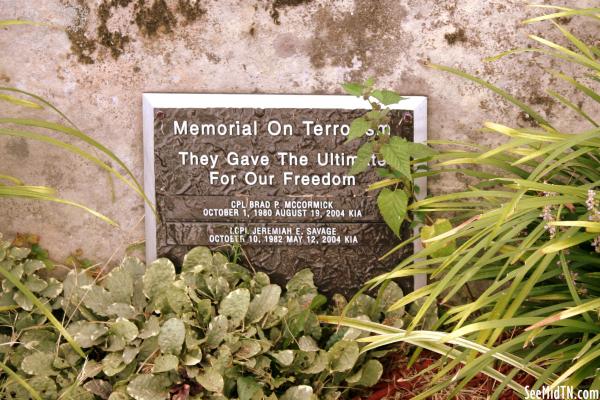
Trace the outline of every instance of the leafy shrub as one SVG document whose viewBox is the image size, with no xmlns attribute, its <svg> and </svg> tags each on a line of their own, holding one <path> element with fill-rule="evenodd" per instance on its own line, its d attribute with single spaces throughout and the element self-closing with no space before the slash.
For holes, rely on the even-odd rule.
<svg viewBox="0 0 600 400">
<path fill-rule="evenodd" d="M 343 296 L 335 295 L 331 307 L 326 307 L 327 299 L 316 291 L 311 270 L 302 270 L 288 282 L 285 289 L 271 283 L 265 273 L 254 273 L 203 247 L 196 248 L 186 255 L 180 274 L 168 259 L 159 259 L 146 267 L 136 258 L 127 258 L 107 275 L 91 275 L 88 271 L 72 270 L 62 283 L 45 276 L 44 263 L 29 256 L 29 249 L 11 246 L 8 242 L 0 242 L 0 267 L 21 282 L 60 319 L 75 342 L 73 346 L 65 341 L 42 313 L 7 279 L 2 280 L 0 351 L 4 360 L 5 381 L 3 399 L 45 398 L 102 399 L 119 400 L 133 398 L 138 400 L 203 398 L 222 399 L 333 399 L 345 397 L 354 389 L 369 387 L 379 380 L 384 368 L 378 359 L 387 351 L 364 354 L 355 339 L 365 335 L 361 330 L 320 325 L 316 313 L 327 312 L 338 314 L 347 304 Z M 362 294 L 347 310 L 348 315 L 363 321 L 382 322 L 390 326 L 403 326 L 404 310 L 383 311 L 402 297 L 402 290 L 392 282 L 379 292 L 377 299 Z M 84 359 L 78 353 L 79 346 L 86 353 Z"/>
</svg>

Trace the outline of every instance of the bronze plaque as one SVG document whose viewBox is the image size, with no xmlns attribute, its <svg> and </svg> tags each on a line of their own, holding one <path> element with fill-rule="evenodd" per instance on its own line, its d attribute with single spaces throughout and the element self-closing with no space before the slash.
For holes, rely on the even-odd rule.
<svg viewBox="0 0 600 400">
<path fill-rule="evenodd" d="M 405 226 L 399 239 L 388 229 L 377 210 L 376 193 L 364 190 L 377 179 L 376 169 L 385 165 L 374 157 L 367 172 L 356 176 L 348 174 L 361 140 L 345 143 L 351 121 L 364 113 L 369 104 L 350 96 L 215 95 L 145 94 L 144 102 L 145 191 L 158 207 L 158 220 L 147 208 L 146 237 L 148 259 L 167 257 L 178 263 L 186 252 L 199 245 L 228 252 L 235 246 L 243 255 L 245 263 L 255 269 L 267 272 L 275 282 L 282 283 L 300 269 L 310 267 L 322 292 L 352 294 L 370 277 L 388 271 L 403 257 L 413 251 L 409 247 L 382 263 L 377 259 L 410 234 L 409 226 Z M 425 140 L 425 99 L 419 96 L 407 99 L 391 112 L 390 134 L 402 136 L 409 140 Z M 402 286 L 409 290 L 413 283 L 405 281 Z"/>
</svg>

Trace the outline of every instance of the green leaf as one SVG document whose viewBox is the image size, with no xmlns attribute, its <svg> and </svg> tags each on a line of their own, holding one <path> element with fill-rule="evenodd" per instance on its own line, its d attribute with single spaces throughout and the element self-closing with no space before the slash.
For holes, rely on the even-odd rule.
<svg viewBox="0 0 600 400">
<path fill-rule="evenodd" d="M 130 343 L 137 337 L 139 332 L 137 326 L 132 322 L 124 318 L 119 317 L 116 321 L 111 327 L 110 330 L 112 334 L 122 337 L 126 343 Z"/>
<path fill-rule="evenodd" d="M 161 328 L 158 337 L 158 344 L 163 354 L 170 354 L 179 355 L 181 351 L 185 338 L 185 325 L 180 319 L 172 318 L 167 320 Z"/>
<path fill-rule="evenodd" d="M 364 88 L 362 84 L 354 83 L 347 83 L 342 85 L 343 89 L 349 94 L 355 96 L 362 97 Z"/>
<path fill-rule="evenodd" d="M 251 323 L 255 323 L 264 317 L 268 313 L 272 312 L 278 304 L 281 296 L 281 287 L 277 285 L 268 285 L 262 288 L 261 293 L 254 297 L 248 308 L 248 312 L 246 316 L 246 320 Z"/>
<path fill-rule="evenodd" d="M 307 293 L 316 293 L 316 287 L 314 283 L 314 275 L 308 267 L 304 269 L 299 271 L 287 282 L 286 288 L 289 294 L 296 294 L 301 295 Z"/>
<path fill-rule="evenodd" d="M 189 349 L 184 355 L 183 360 L 183 364 L 187 366 L 191 366 L 196 365 L 202 360 L 202 352 L 200 348 L 199 347 L 197 348 Z"/>
<path fill-rule="evenodd" d="M 316 357 L 312 364 L 307 368 L 301 371 L 302 373 L 307 374 L 319 374 L 324 371 L 327 367 L 329 363 L 329 358 L 327 352 L 320 350 L 316 355 Z"/>
<path fill-rule="evenodd" d="M 36 389 L 35 389 L 22 377 L 11 369 L 6 365 L 0 361 L 0 369 L 9 376 L 30 395 L 32 399 L 37 400 L 42 400 L 41 396 Z"/>
<path fill-rule="evenodd" d="M 59 397 L 58 388 L 53 378 L 47 377 L 35 376 L 30 379 L 29 382 L 32 388 L 33 388 L 45 399 L 54 399 Z M 85 395 L 81 397 L 81 400 L 94 400 L 91 396 L 87 397 Z"/>
<path fill-rule="evenodd" d="M 289 388 L 284 394 L 281 398 L 281 400 L 312 400 L 317 398 L 314 396 L 312 387 L 305 385 L 300 385 L 298 386 L 294 386 Z"/>
<path fill-rule="evenodd" d="M 215 368 L 209 367 L 201 374 L 196 378 L 198 382 L 207 390 L 211 392 L 217 393 L 221 393 L 224 388 L 224 381 L 223 377 Z"/>
<path fill-rule="evenodd" d="M 407 211 L 408 198 L 405 192 L 401 190 L 392 190 L 385 188 L 378 194 L 377 202 L 380 212 L 385 222 L 396 235 L 400 238 L 400 230 Z"/>
<path fill-rule="evenodd" d="M 0 27 L 4 27 L 14 25 L 47 25 L 45 24 L 27 20 L 0 20 Z"/>
<path fill-rule="evenodd" d="M 59 374 L 53 367 L 53 362 L 55 358 L 54 354 L 48 353 L 39 352 L 35 352 L 25 357 L 21 363 L 21 369 L 26 373 L 30 375 L 41 376 L 51 376 Z"/>
<path fill-rule="evenodd" d="M 284 350 L 276 352 L 271 352 L 270 355 L 281 365 L 286 367 L 291 365 L 293 363 L 294 359 L 294 352 L 295 351 L 287 349 L 289 350 Z"/>
<path fill-rule="evenodd" d="M 427 241 L 452 230 L 453 228 L 451 222 L 447 219 L 442 218 L 436 220 L 433 225 L 429 226 L 423 226 L 421 230 L 421 239 L 423 242 Z M 431 254 L 432 257 L 448 257 L 452 255 L 456 250 L 456 240 L 452 239 L 447 241 L 442 247 Z M 426 247 L 429 245 L 425 242 L 424 245 Z"/>
<path fill-rule="evenodd" d="M 92 347 L 97 344 L 102 337 L 108 332 L 108 328 L 104 325 L 99 323 L 88 322 L 84 320 L 79 320 L 70 324 L 67 329 L 70 334 L 72 334 L 74 339 L 81 347 L 86 348 Z"/>
<path fill-rule="evenodd" d="M 389 143 L 384 144 L 381 148 L 381 153 L 384 159 L 391 168 L 399 173 L 410 182 L 413 181 L 410 163 L 410 150 L 408 142 L 398 137 L 392 137 Z"/>
<path fill-rule="evenodd" d="M 39 293 L 40 292 L 47 288 L 48 284 L 46 281 L 34 275 L 30 275 L 25 281 L 25 286 L 30 290 L 33 292 Z"/>
<path fill-rule="evenodd" d="M 89 392 L 103 399 L 108 399 L 113 389 L 112 385 L 107 381 L 99 379 L 94 379 L 87 382 L 82 387 Z"/>
<path fill-rule="evenodd" d="M 43 109 L 43 107 L 36 103 L 28 100 L 21 99 L 17 97 L 6 94 L 0 93 L 0 100 L 5 101 L 11 103 L 15 105 L 36 109 Z"/>
<path fill-rule="evenodd" d="M 395 104 L 401 101 L 404 98 L 395 92 L 387 90 L 376 90 L 371 93 L 371 96 L 375 98 L 383 104 L 387 106 L 388 105 Z"/>
<path fill-rule="evenodd" d="M 201 266 L 207 267 L 212 265 L 213 260 L 213 256 L 211 252 L 207 247 L 203 247 L 199 246 L 192 249 L 185 255 L 182 267 L 182 271 L 188 271 L 193 269 L 194 267 Z"/>
<path fill-rule="evenodd" d="M 74 207 L 82 209 L 107 223 L 114 226 L 118 226 L 118 224 L 109 218 L 100 213 L 81 204 L 60 198 L 54 196 L 55 191 L 51 188 L 36 186 L 0 186 L 0 197 L 14 197 L 46 201 L 73 206 Z"/>
<path fill-rule="evenodd" d="M 120 391 L 113 391 L 110 395 L 108 399 L 109 400 L 131 400 L 131 398 L 127 393 Z"/>
<path fill-rule="evenodd" d="M 262 351 L 262 347 L 260 343 L 256 340 L 252 339 L 245 340 L 240 340 L 240 347 L 235 354 L 236 359 L 249 359 L 256 356 Z"/>
<path fill-rule="evenodd" d="M 82 157 L 103 169 L 110 174 L 116 177 L 136 192 L 140 197 L 144 198 L 149 205 L 153 210 L 153 206 L 150 202 L 137 181 L 128 179 L 110 165 L 100 159 L 80 146 L 75 145 L 59 140 L 47 135 L 39 134 L 34 132 L 0 128 L 0 135 L 5 135 L 39 141 L 52 145 Z M 98 149 L 98 145 L 93 147 Z"/>
<path fill-rule="evenodd" d="M 59 281 L 56 279 L 52 277 L 51 277 L 47 279 L 48 286 L 39 294 L 47 298 L 52 299 L 53 299 L 59 296 L 63 290 L 63 284 Z"/>
<path fill-rule="evenodd" d="M 353 341 L 347 341 L 344 340 L 336 342 L 328 352 L 329 364 L 330 370 L 334 372 L 344 372 L 352 369 L 359 357 L 359 348 L 357 343 Z"/>
<path fill-rule="evenodd" d="M 410 156 L 415 159 L 422 159 L 431 157 L 439 153 L 436 150 L 424 144 L 420 143 L 411 142 L 407 142 L 408 147 Z"/>
<path fill-rule="evenodd" d="M 113 303 L 108 306 L 107 310 L 107 314 L 111 316 L 121 317 L 127 319 L 132 319 L 138 314 L 134 307 L 129 304 L 125 303 Z"/>
<path fill-rule="evenodd" d="M 371 359 L 367 361 L 363 367 L 355 374 L 347 378 L 346 381 L 349 383 L 357 386 L 370 387 L 378 383 L 383 373 L 383 366 L 379 361 Z"/>
<path fill-rule="evenodd" d="M 179 364 L 179 360 L 177 356 L 170 354 L 162 355 L 157 357 L 154 361 L 154 365 L 152 369 L 152 373 L 159 373 L 177 369 Z"/>
<path fill-rule="evenodd" d="M 38 310 L 46 316 L 51 323 L 65 338 L 73 348 L 80 356 L 85 357 L 85 355 L 80 347 L 64 327 L 56 318 L 44 303 L 43 303 L 28 289 L 22 284 L 18 278 L 4 268 L 0 266 L 0 274 L 4 276 L 11 283 L 18 288 L 23 295 L 29 299 Z"/>
<path fill-rule="evenodd" d="M 222 315 L 217 315 L 210 323 L 206 335 L 206 344 L 208 348 L 214 348 L 218 347 L 225 337 L 227 333 L 229 324 L 226 316 Z"/>
<path fill-rule="evenodd" d="M 405 324 L 403 318 L 405 314 L 405 310 L 403 306 L 389 312 L 389 308 L 403 298 L 404 294 L 400 286 L 393 281 L 389 281 L 384 284 L 380 290 L 377 300 L 381 309 L 384 313 L 385 318 L 383 322 L 384 324 L 396 327 L 401 327 Z"/>
<path fill-rule="evenodd" d="M 108 309 L 112 302 L 110 294 L 102 287 L 95 284 L 91 284 L 91 285 L 81 288 L 83 291 L 83 304 L 97 315 L 106 316 L 108 315 Z"/>
<path fill-rule="evenodd" d="M 133 295 L 133 277 L 131 273 L 125 269 L 123 265 L 113 269 L 107 276 L 104 281 L 104 286 L 110 293 L 113 302 L 122 303 L 130 303 Z"/>
<path fill-rule="evenodd" d="M 167 376 L 162 375 L 142 374 L 143 375 L 138 375 L 132 380 L 131 380 L 127 386 L 127 393 L 135 399 L 138 400 L 155 400 L 168 399 L 169 395 L 168 390 L 171 383 Z"/>
<path fill-rule="evenodd" d="M 42 261 L 38 260 L 35 260 L 30 259 L 26 260 L 23 266 L 24 273 L 27 275 L 33 274 L 36 271 L 45 269 L 45 265 Z M 27 255 L 31 252 L 27 251 Z"/>
<path fill-rule="evenodd" d="M 229 293 L 221 302 L 219 306 L 219 313 L 224 316 L 229 318 L 235 327 L 236 326 L 243 321 L 248 311 L 250 300 L 250 293 L 248 289 L 240 288 Z"/>
<path fill-rule="evenodd" d="M 566 18 L 572 17 L 578 15 L 589 15 L 593 16 L 599 14 L 600 14 L 600 8 L 585 8 L 583 9 L 567 9 L 563 11 L 531 18 L 523 21 L 524 24 L 528 24 L 532 23 L 551 19 Z M 534 5 L 537 7 L 541 7 L 543 5 Z"/>
<path fill-rule="evenodd" d="M 360 117 L 353 120 L 351 124 L 349 133 L 347 138 L 347 142 L 348 142 L 361 137 L 371 128 L 371 123 L 363 117 Z"/>
<path fill-rule="evenodd" d="M 160 321 L 156 316 L 152 315 L 146 320 L 143 328 L 138 336 L 143 339 L 145 339 L 156 336 L 160 333 Z"/>
<path fill-rule="evenodd" d="M 19 291 L 18 291 L 14 293 L 13 298 L 13 299 L 17 305 L 18 304 L 22 309 L 26 311 L 30 311 L 32 310 L 34 306 L 32 301 L 30 297 L 26 296 L 23 292 Z"/>
<path fill-rule="evenodd" d="M 559 240 L 555 242 L 552 242 L 544 246 L 540 251 L 544 254 L 549 254 L 557 252 L 574 246 L 581 243 L 594 239 L 598 235 L 594 233 L 578 233 L 572 237 L 565 239 Z"/>
<path fill-rule="evenodd" d="M 298 341 L 298 345 L 300 350 L 306 352 L 316 352 L 320 350 L 318 345 L 314 339 L 312 337 L 308 336 L 302 336 Z"/>
<path fill-rule="evenodd" d="M 262 390 L 261 386 L 258 383 L 253 377 L 248 376 L 246 377 L 241 377 L 237 378 L 237 388 L 238 396 L 239 400 L 250 400 Z"/>
<path fill-rule="evenodd" d="M 127 179 L 115 170 L 105 165 L 101 167 L 120 179 L 134 190 L 149 206 L 155 214 L 156 209 L 145 194 L 142 187 L 136 179 L 131 171 L 120 158 L 119 158 L 110 150 L 103 145 L 84 133 L 78 130 L 72 122 L 58 109 L 43 99 L 30 93 L 16 89 L 3 87 L 0 90 L 6 90 L 28 95 L 39 101 L 53 110 L 72 125 L 72 127 L 61 124 L 43 120 L 22 118 L 0 118 L 0 123 L 7 123 L 22 126 L 30 126 L 42 128 L 61 133 L 77 138 L 103 153 L 116 163 L 120 167 L 122 168 L 131 179 Z M 84 156 L 96 164 L 99 159 Z M 46 141 L 57 146 L 58 141 Z M 71 151 L 72 147 L 64 147 Z M 38 140 L 42 139 L 38 135 Z"/>
<path fill-rule="evenodd" d="M 166 296 L 167 302 L 169 306 L 177 315 L 181 315 L 183 313 L 192 309 L 193 305 L 184 288 L 177 287 L 176 285 L 171 285 L 170 289 L 166 291 Z"/>
<path fill-rule="evenodd" d="M 166 291 L 170 289 L 170 284 L 174 281 L 176 273 L 175 272 L 175 268 L 172 262 L 164 257 L 155 261 L 149 265 L 143 277 L 144 293 L 149 299 L 154 300 L 160 295 L 163 295 Z"/>
<path fill-rule="evenodd" d="M 350 175 L 356 175 L 363 172 L 367 169 L 372 157 L 373 153 L 373 143 L 369 141 L 363 144 L 357 151 L 357 157 L 355 161 L 350 170 Z"/>
</svg>

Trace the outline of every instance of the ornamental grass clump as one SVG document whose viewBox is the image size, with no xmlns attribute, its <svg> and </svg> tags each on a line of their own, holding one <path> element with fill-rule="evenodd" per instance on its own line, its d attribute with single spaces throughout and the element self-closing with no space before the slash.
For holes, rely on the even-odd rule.
<svg viewBox="0 0 600 400">
<path fill-rule="evenodd" d="M 307 269 L 296 274 L 284 287 L 271 283 L 266 273 L 255 273 L 201 246 L 186 254 L 180 274 L 168 259 L 159 259 L 147 267 L 136 258 L 126 258 L 121 265 L 104 275 L 88 270 L 71 270 L 62 282 L 47 276 L 47 267 L 25 248 L 14 247 L 4 240 L 0 245 L 0 267 L 8 277 L 2 281 L 0 341 L 2 384 L 0 397 L 4 399 L 128 399 L 147 400 L 170 399 L 343 399 L 377 383 L 384 370 L 379 360 L 387 351 L 364 354 L 355 340 L 366 335 L 361 330 L 320 325 L 317 313 L 340 313 L 345 307 L 349 315 L 365 322 L 378 322 L 400 327 L 408 316 L 403 309 L 383 311 L 403 297 L 402 290 L 393 282 L 380 291 L 376 299 L 362 294 L 349 308 L 343 296 L 335 295 L 330 306 L 314 285 L 312 273 Z M 59 326 L 48 323 L 52 317 Z"/>
<path fill-rule="evenodd" d="M 521 109 L 533 126 L 515 128 L 492 122 L 485 123 L 484 134 L 506 137 L 504 144 L 491 148 L 475 143 L 436 142 L 447 149 L 429 157 L 429 169 L 424 175 L 462 174 L 473 184 L 465 191 L 437 196 L 414 202 L 407 207 L 410 212 L 423 213 L 437 221 L 422 229 L 419 235 L 399 245 L 395 251 L 420 238 L 425 248 L 404 260 L 392 272 L 367 281 L 367 288 L 373 288 L 393 278 L 429 274 L 429 284 L 402 298 L 388 310 L 418 301 L 423 305 L 406 330 L 338 317 L 321 318 L 327 322 L 364 329 L 377 335 L 357 340 L 369 343 L 368 349 L 399 342 L 406 342 L 444 355 L 436 365 L 438 371 L 430 385 L 413 398 L 425 399 L 454 385 L 449 397 L 454 396 L 481 371 L 496 381 L 491 398 L 499 398 L 508 386 L 524 398 L 528 393 L 524 382 L 529 382 L 529 390 L 567 386 L 577 389 L 600 389 L 600 253 L 600 220 L 598 211 L 600 202 L 600 125 L 594 112 L 600 103 L 597 87 L 600 80 L 600 50 L 595 43 L 587 43 L 573 35 L 561 22 L 573 18 L 585 18 L 597 27 L 600 17 L 600 8 L 576 9 L 565 7 L 539 6 L 552 12 L 525 22 L 550 21 L 563 37 L 564 45 L 531 34 L 536 46 L 506 52 L 487 61 L 519 53 L 540 53 L 565 62 L 578 76 L 572 76 L 560 71 L 549 71 L 553 76 L 573 88 L 582 102 L 553 90 L 546 92 L 581 119 L 582 131 L 560 130 L 553 123 L 517 98 L 481 79 L 456 69 L 438 65 L 430 66 L 468 79 L 490 89 Z M 442 311 L 438 322 L 428 331 L 419 330 L 420 324 L 434 306 Z M 465 293 L 467 302 L 456 302 L 457 295 Z M 470 287 L 480 288 L 476 295 L 469 294 Z M 421 354 L 418 349 L 413 356 L 413 362 Z"/>
</svg>

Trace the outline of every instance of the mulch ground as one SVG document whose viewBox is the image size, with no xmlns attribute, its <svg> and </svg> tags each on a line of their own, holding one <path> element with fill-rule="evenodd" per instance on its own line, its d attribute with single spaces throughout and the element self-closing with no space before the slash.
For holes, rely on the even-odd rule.
<svg viewBox="0 0 600 400">
<path fill-rule="evenodd" d="M 389 356 L 386 369 L 379 383 L 375 385 L 369 395 L 362 397 L 357 397 L 353 400 L 407 400 L 412 399 L 418 394 L 424 391 L 429 387 L 430 381 L 437 373 L 437 369 L 426 370 L 439 360 L 439 354 L 423 351 L 418 359 L 412 366 L 408 367 L 409 356 L 399 353 Z M 478 374 L 454 398 L 458 400 L 482 400 L 489 399 L 499 384 L 496 381 L 484 374 Z M 529 375 L 520 373 L 514 379 L 524 386 L 533 385 L 534 379 Z M 505 389 L 500 397 L 500 400 L 520 400 L 519 396 L 510 389 Z M 431 397 L 432 400 L 446 400 L 455 386 L 450 385 L 448 389 Z M 499 367 L 500 372 L 505 373 L 510 372 L 510 367 Z M 458 371 L 458 367 L 446 378 L 448 379 Z"/>
</svg>

